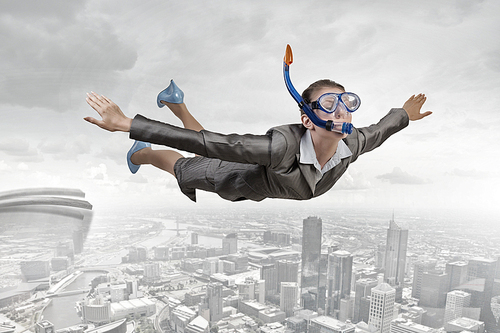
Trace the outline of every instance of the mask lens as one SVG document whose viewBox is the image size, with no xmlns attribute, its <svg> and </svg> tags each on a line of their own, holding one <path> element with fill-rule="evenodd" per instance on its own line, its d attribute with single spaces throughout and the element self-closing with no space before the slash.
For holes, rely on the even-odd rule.
<svg viewBox="0 0 500 333">
<path fill-rule="evenodd" d="M 318 102 L 325 111 L 329 112 L 333 112 L 335 109 L 337 105 L 338 101 L 337 96 L 332 94 L 327 94 L 322 96 L 321 96 Z"/>
<path fill-rule="evenodd" d="M 360 104 L 360 99 L 356 94 L 352 93 L 343 93 L 341 96 L 342 102 L 344 103 L 348 110 L 352 112 L 357 110 L 359 108 Z"/>
</svg>

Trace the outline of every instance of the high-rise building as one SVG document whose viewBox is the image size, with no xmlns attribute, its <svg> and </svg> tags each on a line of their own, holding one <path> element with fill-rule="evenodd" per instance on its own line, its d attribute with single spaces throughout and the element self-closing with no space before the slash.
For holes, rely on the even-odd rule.
<svg viewBox="0 0 500 333">
<path fill-rule="evenodd" d="M 298 282 L 299 262 L 295 261 L 287 260 L 280 260 L 276 262 L 277 280 L 277 290 L 280 291 L 280 284 L 283 282 Z"/>
<path fill-rule="evenodd" d="M 238 290 L 240 298 L 245 301 L 248 300 L 255 300 L 263 305 L 265 302 L 265 280 L 256 280 L 248 276 L 244 281 L 236 283 Z"/>
<path fill-rule="evenodd" d="M 298 282 L 282 282 L 280 286 L 280 307 L 281 311 L 285 312 L 287 318 L 293 316 L 293 309 L 297 306 L 298 294 Z"/>
<path fill-rule="evenodd" d="M 73 233 L 73 244 L 74 254 L 78 254 L 82 253 L 84 244 L 84 231 L 82 230 L 75 230 Z"/>
<path fill-rule="evenodd" d="M 464 316 L 464 308 L 469 307 L 471 298 L 471 294 L 459 290 L 455 290 L 448 293 L 447 294 L 446 304 L 445 311 L 444 323 L 446 323 L 457 318 L 460 318 Z"/>
<path fill-rule="evenodd" d="M 266 298 L 268 298 L 278 293 L 277 284 L 277 270 L 275 264 L 269 264 L 265 265 L 262 265 L 260 271 L 260 278 L 265 281 L 265 294 Z"/>
<path fill-rule="evenodd" d="M 334 318 L 339 319 L 339 313 L 341 309 L 341 301 L 350 298 L 351 281 L 352 273 L 352 265 L 353 257 L 348 251 L 339 250 L 329 254 L 328 255 L 327 274 L 325 314 Z"/>
<path fill-rule="evenodd" d="M 387 236 L 385 258 L 385 262 L 384 281 L 396 289 L 396 302 L 401 302 L 402 298 L 402 290 L 405 274 L 406 256 L 407 252 L 408 234 L 408 230 L 402 228 L 395 222 L 393 216 L 387 231 Z"/>
<path fill-rule="evenodd" d="M 437 260 L 420 260 L 415 262 L 413 268 L 414 268 L 413 273 L 412 296 L 414 298 L 420 299 L 421 295 L 422 285 L 422 281 L 424 273 L 434 270 L 436 265 Z"/>
<path fill-rule="evenodd" d="M 367 324 L 369 317 L 369 304 L 371 293 L 372 288 L 376 287 L 378 283 L 377 279 L 363 278 L 356 281 L 355 293 L 354 312 L 353 322 L 356 323 L 363 321 Z M 368 311 L 361 311 L 365 309 Z"/>
<path fill-rule="evenodd" d="M 237 253 L 237 235 L 236 233 L 232 233 L 227 235 L 222 239 L 222 246 L 223 252 L 225 255 L 230 254 Z"/>
<path fill-rule="evenodd" d="M 222 295 L 223 285 L 220 283 L 211 283 L 207 285 L 206 294 L 205 298 L 203 299 L 202 308 L 204 309 L 208 309 L 209 311 L 208 319 L 205 317 L 208 321 L 212 322 L 220 320 L 223 316 L 223 293 Z"/>
<path fill-rule="evenodd" d="M 198 244 L 198 234 L 193 232 L 192 234 L 191 232 L 191 244 L 194 245 Z"/>
<path fill-rule="evenodd" d="M 319 288 L 320 266 L 321 248 L 322 232 L 322 220 L 317 217 L 309 217 L 303 220 L 302 251 L 302 261 L 301 266 L 302 270 L 301 281 L 301 305 L 306 309 L 316 311 L 318 307 L 318 296 Z"/>
<path fill-rule="evenodd" d="M 436 308 L 444 308 L 446 303 L 446 296 L 448 289 L 449 279 L 446 273 L 437 271 L 432 271 L 430 272 L 424 272 L 422 276 L 422 285 L 419 300 L 419 306 L 429 307 Z"/>
<path fill-rule="evenodd" d="M 485 330 L 489 333 L 500 333 L 500 322 L 496 321 L 491 308 L 491 300 L 494 295 L 493 292 L 494 281 L 496 272 L 497 263 L 496 259 L 476 258 L 468 261 L 468 281 L 471 281 L 470 284 L 476 286 L 473 288 L 477 289 L 480 284 L 482 288 L 482 293 L 474 293 L 478 297 L 471 296 L 471 306 L 478 306 L 481 308 L 480 321 L 484 322 Z"/>
<path fill-rule="evenodd" d="M 368 325 L 376 329 L 376 333 L 390 333 L 390 324 L 394 317 L 394 309 L 396 293 L 396 290 L 386 283 L 382 283 L 371 290 L 370 311 L 369 316 Z"/>
<path fill-rule="evenodd" d="M 459 286 L 467 281 L 468 270 L 468 266 L 467 262 L 459 261 L 458 262 L 446 263 L 446 272 L 450 281 L 449 284 L 448 290 L 452 290 Z"/>
<path fill-rule="evenodd" d="M 154 282 L 160 280 L 161 276 L 160 264 L 158 262 L 154 262 L 152 263 L 146 263 L 144 266 L 144 278 L 145 282 L 149 283 Z"/>
</svg>

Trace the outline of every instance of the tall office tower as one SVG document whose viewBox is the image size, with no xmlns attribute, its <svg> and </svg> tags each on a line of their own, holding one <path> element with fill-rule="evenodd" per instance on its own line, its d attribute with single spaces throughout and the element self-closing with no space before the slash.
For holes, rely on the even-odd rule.
<svg viewBox="0 0 500 333">
<path fill-rule="evenodd" d="M 479 284 L 483 291 L 477 295 L 478 297 L 471 296 L 471 306 L 477 306 L 481 308 L 480 320 L 484 322 L 486 331 L 489 333 L 500 333 L 500 323 L 496 321 L 491 308 L 491 300 L 493 296 L 493 289 L 497 263 L 496 259 L 475 258 L 468 261 L 468 281 L 475 281 L 470 284 L 474 284 L 477 289 Z"/>
<path fill-rule="evenodd" d="M 448 293 L 447 294 L 444 322 L 445 324 L 450 321 L 459 318 L 463 317 L 463 309 L 469 307 L 471 298 L 471 294 L 465 292 L 460 290 L 455 290 Z"/>
<path fill-rule="evenodd" d="M 302 262 L 301 265 L 302 270 L 301 281 L 301 305 L 306 309 L 317 311 L 318 305 L 319 280 L 320 276 L 320 263 L 321 251 L 322 229 L 322 219 L 315 217 L 309 217 L 303 220 Z"/>
<path fill-rule="evenodd" d="M 419 306 L 429 307 L 436 308 L 444 308 L 446 303 L 446 294 L 448 290 L 449 279 L 446 273 L 437 271 L 433 271 L 429 272 L 424 272 L 422 276 L 422 283 L 420 295 L 419 300 Z"/>
<path fill-rule="evenodd" d="M 265 302 L 265 280 L 256 280 L 251 277 L 247 277 L 244 281 L 236 283 L 236 285 L 238 288 L 238 292 L 241 299 L 245 301 L 250 300 L 255 300 L 263 305 Z"/>
<path fill-rule="evenodd" d="M 385 262 L 384 281 L 396 289 L 396 302 L 402 302 L 402 289 L 404 280 L 406 260 L 408 237 L 408 230 L 402 228 L 397 224 L 395 223 L 394 218 L 390 222 L 389 228 L 387 231 L 387 236 L 385 258 Z"/>
<path fill-rule="evenodd" d="M 198 234 L 193 232 L 192 234 L 191 232 L 191 244 L 194 245 L 198 244 Z"/>
<path fill-rule="evenodd" d="M 160 265 L 157 261 L 153 263 L 148 263 L 144 264 L 144 281 L 147 283 L 152 283 L 161 279 L 161 274 Z"/>
<path fill-rule="evenodd" d="M 260 279 L 265 280 L 265 294 L 266 298 L 270 298 L 269 297 L 277 294 L 278 292 L 277 285 L 277 270 L 275 264 L 265 264 L 267 265 L 262 265 L 260 269 Z"/>
<path fill-rule="evenodd" d="M 55 256 L 58 257 L 70 257 L 72 262 L 74 258 L 74 252 L 73 245 L 71 241 L 66 241 L 64 242 L 59 242 L 56 247 L 55 252 Z"/>
<path fill-rule="evenodd" d="M 297 306 L 298 294 L 298 282 L 282 282 L 280 286 L 280 310 L 286 313 L 286 317 L 290 317 L 294 315 L 293 310 Z"/>
<path fill-rule="evenodd" d="M 223 297 L 222 293 L 223 285 L 220 283 L 208 283 L 206 290 L 206 294 L 200 306 L 200 313 L 204 313 L 204 318 L 211 322 L 220 320 L 223 316 Z M 206 311 L 207 309 L 209 313 L 207 315 Z"/>
<path fill-rule="evenodd" d="M 341 307 L 341 301 L 350 298 L 351 281 L 352 273 L 352 265 L 353 257 L 348 251 L 339 250 L 332 253 L 328 254 L 326 295 L 325 314 L 339 320 L 339 314 Z"/>
<path fill-rule="evenodd" d="M 449 280 L 449 285 L 448 290 L 450 291 L 454 289 L 467 281 L 468 270 L 468 266 L 467 262 L 457 261 L 458 262 L 446 263 L 446 269 L 445 271 L 448 276 Z"/>
<path fill-rule="evenodd" d="M 375 253 L 375 267 L 378 268 L 384 268 L 385 266 L 385 256 L 386 248 L 385 244 L 379 244 Z"/>
<path fill-rule="evenodd" d="M 232 233 L 227 235 L 223 238 L 222 243 L 223 254 L 227 255 L 228 254 L 238 253 L 237 252 L 237 235 L 236 233 Z"/>
<path fill-rule="evenodd" d="M 376 329 L 376 333 L 390 333 L 390 324 L 394 316 L 394 307 L 396 294 L 396 290 L 387 283 L 382 283 L 371 290 L 370 312 L 369 315 L 368 325 Z"/>
<path fill-rule="evenodd" d="M 298 282 L 298 272 L 299 262 L 295 261 L 287 260 L 280 260 L 276 262 L 277 280 L 277 290 L 280 291 L 280 284 L 283 282 Z"/>
<path fill-rule="evenodd" d="M 369 311 L 364 312 L 361 310 L 368 307 L 362 306 L 362 304 L 369 304 L 369 300 L 371 295 L 372 288 L 376 287 L 379 282 L 375 279 L 366 278 L 362 279 L 359 279 L 356 283 L 355 291 L 354 312 L 353 322 L 356 323 L 363 321 L 367 324 L 369 317 Z"/>
<path fill-rule="evenodd" d="M 73 236 L 73 244 L 74 254 L 78 254 L 82 253 L 83 249 L 84 241 L 84 231 L 82 230 L 75 230 L 73 233 L 72 238 Z"/>
<path fill-rule="evenodd" d="M 414 263 L 413 276 L 412 293 L 412 297 L 415 298 L 420 299 L 421 295 L 422 283 L 423 276 L 425 272 L 428 272 L 435 269 L 436 264 L 437 260 L 420 260 Z"/>
</svg>

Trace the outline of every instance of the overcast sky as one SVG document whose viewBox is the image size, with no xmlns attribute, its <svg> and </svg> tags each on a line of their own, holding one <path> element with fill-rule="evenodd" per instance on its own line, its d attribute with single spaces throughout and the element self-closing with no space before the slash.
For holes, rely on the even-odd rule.
<svg viewBox="0 0 500 333">
<path fill-rule="evenodd" d="M 388 1 L 166 1 L 33 1 L 0 1 L 0 178 L 1 190 L 46 186 L 79 188 L 86 193 L 96 212 L 119 208 L 126 214 L 132 210 L 217 207 L 273 207 L 286 210 L 290 207 L 371 208 L 419 213 L 430 210 L 455 210 L 498 218 L 500 198 L 500 111 L 500 2 L 496 0 L 472 1 Z M 429 97 L 423 109 L 435 112 L 390 138 L 382 147 L 359 158 L 331 191 L 322 197 L 305 202 L 268 199 L 260 203 L 229 203 L 212 194 L 198 193 L 198 203 L 193 203 L 180 192 L 173 176 L 149 166 L 143 166 L 135 176 L 128 171 L 125 156 L 132 143 L 127 134 L 106 132 L 84 121 L 85 116 L 99 116 L 85 103 L 85 92 L 94 91 L 113 99 L 129 117 L 138 113 L 180 126 L 179 121 L 165 108 L 156 108 L 156 96 L 173 78 L 185 94 L 185 103 L 206 129 L 224 133 L 264 133 L 272 126 L 299 121 L 299 113 L 283 82 L 282 65 L 286 44 L 290 44 L 295 54 L 290 76 L 299 92 L 318 79 L 332 78 L 361 97 L 362 105 L 352 118 L 358 128 L 376 122 L 393 107 L 400 107 L 413 94 L 423 92 Z"/>
</svg>

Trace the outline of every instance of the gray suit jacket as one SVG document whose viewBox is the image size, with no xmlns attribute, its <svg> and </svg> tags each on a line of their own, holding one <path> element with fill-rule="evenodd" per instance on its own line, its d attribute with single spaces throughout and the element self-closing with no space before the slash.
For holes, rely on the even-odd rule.
<svg viewBox="0 0 500 333">
<path fill-rule="evenodd" d="M 343 140 L 352 152 L 352 156 L 342 159 L 340 164 L 324 174 L 321 180 L 316 184 L 315 177 L 316 170 L 313 165 L 299 163 L 300 155 L 300 140 L 306 129 L 302 124 L 284 125 L 272 128 L 264 135 L 238 134 L 225 135 L 204 130 L 198 132 L 151 120 L 139 115 L 134 118 L 130 132 L 130 138 L 137 140 L 163 145 L 186 151 L 210 158 L 219 160 L 210 177 L 215 183 L 214 191 L 224 198 L 233 201 L 248 199 L 258 201 L 268 198 L 279 198 L 303 200 L 318 196 L 328 191 L 335 184 L 351 163 L 357 160 L 358 156 L 374 149 L 379 146 L 389 137 L 407 126 L 409 119 L 404 109 L 393 109 L 376 124 L 363 128 L 356 129 Z M 194 188 L 189 194 L 180 185 L 186 195 L 195 200 Z"/>
</svg>

